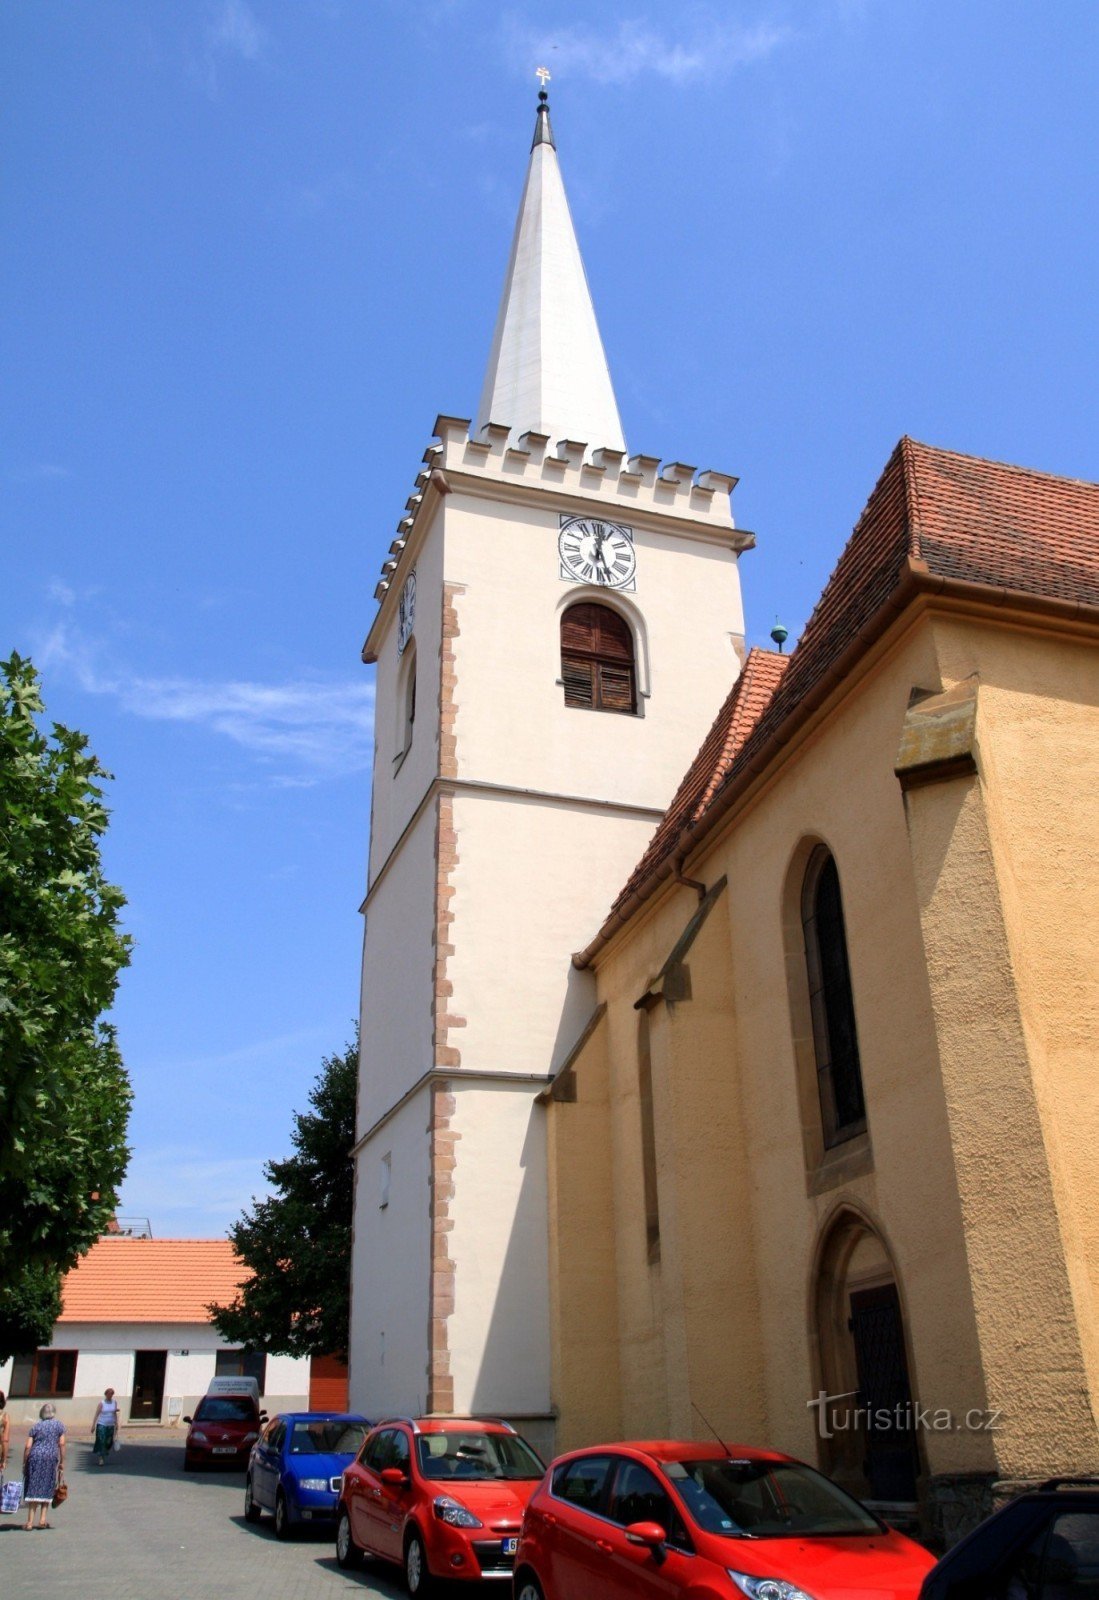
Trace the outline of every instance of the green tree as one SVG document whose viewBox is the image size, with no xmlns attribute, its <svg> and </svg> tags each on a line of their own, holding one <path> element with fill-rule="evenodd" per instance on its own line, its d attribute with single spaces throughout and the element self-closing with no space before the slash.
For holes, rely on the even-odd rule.
<svg viewBox="0 0 1099 1600">
<path fill-rule="evenodd" d="M 15 654 L 0 664 L 0 1286 L 0 1358 L 32 1325 L 46 1335 L 42 1320 L 55 1307 L 59 1277 L 92 1245 L 114 1212 L 129 1156 L 126 1140 L 131 1091 L 112 1028 L 101 1019 L 114 998 L 119 972 L 129 961 L 130 942 L 118 923 L 125 897 L 104 877 L 99 844 L 108 822 L 103 785 L 110 776 L 88 750 L 87 738 L 55 723 L 48 735 L 38 725 L 44 711 L 37 674 L 29 661 Z"/>
<path fill-rule="evenodd" d="M 254 1203 L 228 1233 L 250 1275 L 228 1306 L 208 1306 L 217 1330 L 231 1343 L 282 1355 L 345 1354 L 348 1342 L 353 1175 L 350 1151 L 354 1142 L 358 1047 L 354 1042 L 340 1055 L 326 1058 L 308 1098 L 313 1111 L 295 1114 L 291 1157 L 265 1164 L 265 1177 L 275 1193 Z"/>
</svg>

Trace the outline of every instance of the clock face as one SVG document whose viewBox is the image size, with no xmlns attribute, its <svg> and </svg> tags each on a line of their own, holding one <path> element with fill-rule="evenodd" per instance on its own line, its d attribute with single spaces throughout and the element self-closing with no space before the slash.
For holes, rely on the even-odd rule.
<svg viewBox="0 0 1099 1600">
<path fill-rule="evenodd" d="M 636 557 L 631 528 L 592 516 L 563 518 L 559 535 L 560 570 L 562 579 L 608 587 L 621 590 L 633 590 L 636 586 Z"/>
<path fill-rule="evenodd" d="M 414 569 L 407 579 L 401 594 L 399 603 L 397 640 L 399 654 L 403 652 L 413 632 L 415 609 L 416 583 L 416 573 Z"/>
</svg>

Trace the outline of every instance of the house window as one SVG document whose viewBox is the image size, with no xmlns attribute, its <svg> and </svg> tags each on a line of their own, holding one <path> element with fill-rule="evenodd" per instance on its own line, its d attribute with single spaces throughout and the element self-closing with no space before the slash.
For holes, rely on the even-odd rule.
<svg viewBox="0 0 1099 1600">
<path fill-rule="evenodd" d="M 818 1086 L 825 1147 L 830 1148 L 866 1130 L 866 1116 L 844 919 L 837 868 L 833 857 L 822 845 L 810 858 L 802 893 L 802 915 Z"/>
<path fill-rule="evenodd" d="M 249 1351 L 242 1349 L 221 1349 L 216 1352 L 215 1361 L 215 1377 L 239 1377 L 256 1378 L 261 1395 L 265 1392 L 266 1356 L 265 1352 Z"/>
<path fill-rule="evenodd" d="M 563 613 L 561 621 L 561 667 L 566 706 L 632 714 L 637 710 L 636 674 L 633 633 L 629 625 L 617 612 L 599 603 L 582 602 L 571 606 Z"/>
<path fill-rule="evenodd" d="M 44 1398 L 72 1397 L 74 1390 L 77 1351 L 43 1349 L 14 1358 L 10 1394 L 14 1398 Z"/>
</svg>

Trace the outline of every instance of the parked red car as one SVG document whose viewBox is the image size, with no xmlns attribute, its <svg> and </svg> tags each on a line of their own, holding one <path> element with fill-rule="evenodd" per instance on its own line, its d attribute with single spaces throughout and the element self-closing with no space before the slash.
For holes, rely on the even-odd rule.
<svg viewBox="0 0 1099 1600">
<path fill-rule="evenodd" d="M 367 1553 L 402 1565 L 409 1594 L 426 1595 L 434 1579 L 511 1579 L 523 1510 L 546 1468 L 532 1448 L 505 1422 L 435 1418 L 426 1419 L 392 1418 L 378 1424 L 367 1438 L 356 1460 L 344 1471 L 337 1513 L 337 1559 L 342 1568 L 356 1567 Z"/>
<path fill-rule="evenodd" d="M 205 1466 L 245 1468 L 266 1417 L 253 1393 L 209 1393 L 200 1400 L 193 1417 L 183 1417 L 189 1425 L 184 1452 L 184 1469 L 190 1471 Z"/>
<path fill-rule="evenodd" d="M 810 1467 L 776 1452 L 711 1444 L 663 1441 L 608 1445 L 558 1457 L 527 1505 L 516 1559 L 514 1600 L 687 1600 L 893 1600 L 915 1600 L 933 1558 L 921 1546 L 891 1530 L 836 1485 Z"/>
</svg>

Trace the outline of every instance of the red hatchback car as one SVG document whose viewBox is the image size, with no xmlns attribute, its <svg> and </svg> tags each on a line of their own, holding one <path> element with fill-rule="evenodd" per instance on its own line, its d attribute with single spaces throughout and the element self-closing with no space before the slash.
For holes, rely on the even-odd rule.
<svg viewBox="0 0 1099 1600">
<path fill-rule="evenodd" d="M 410 1595 L 426 1595 L 434 1579 L 511 1579 L 523 1510 L 546 1468 L 531 1447 L 506 1422 L 437 1418 L 427 1419 L 392 1418 L 378 1424 L 367 1437 L 355 1461 L 344 1471 L 337 1513 L 337 1560 L 342 1568 L 357 1566 L 366 1554 L 401 1564 Z"/>
<path fill-rule="evenodd" d="M 708 1444 L 663 1441 L 600 1446 L 558 1458 L 530 1501 L 523 1522 L 514 1578 L 515 1600 L 720 1600 L 914 1600 L 933 1561 L 928 1551 L 888 1527 L 816 1470 L 776 1452 Z"/>
</svg>

